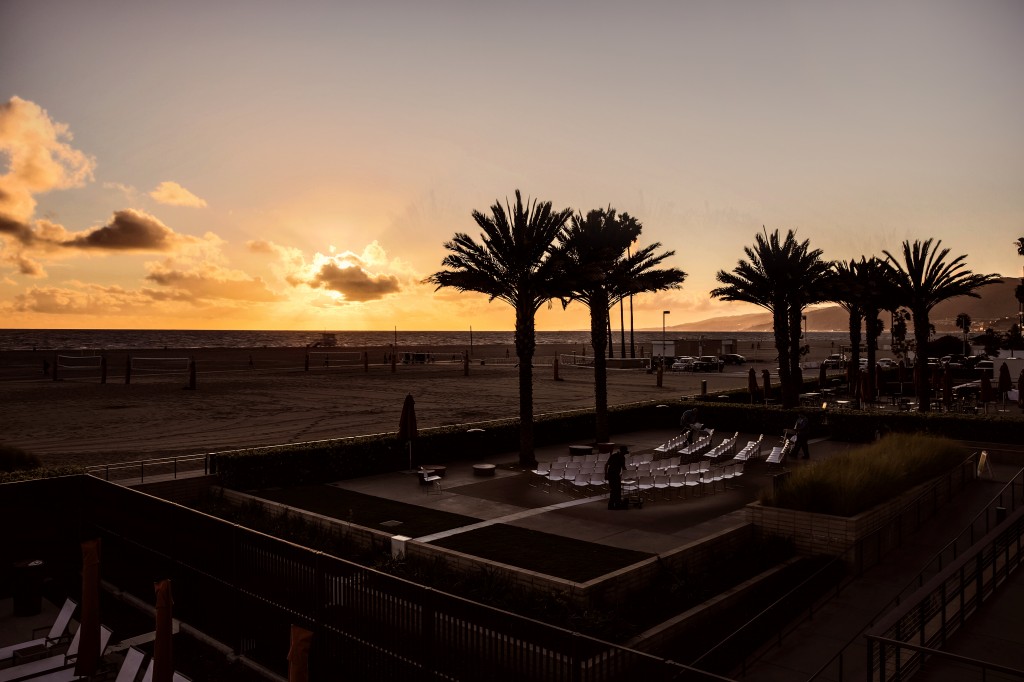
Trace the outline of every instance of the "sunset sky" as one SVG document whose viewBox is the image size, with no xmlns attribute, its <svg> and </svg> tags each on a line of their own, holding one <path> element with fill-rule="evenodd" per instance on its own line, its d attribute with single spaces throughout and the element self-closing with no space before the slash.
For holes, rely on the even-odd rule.
<svg viewBox="0 0 1024 682">
<path fill-rule="evenodd" d="M 479 233 L 470 215 L 521 190 L 528 196 L 583 211 L 610 205 L 643 221 L 642 240 L 677 252 L 669 263 L 689 273 L 684 288 L 635 300 L 636 327 L 660 328 L 662 310 L 671 310 L 669 324 L 758 310 L 709 299 L 716 270 L 731 270 L 760 229 L 792 229 L 833 260 L 898 250 L 903 239 L 940 238 L 976 272 L 1020 276 L 1023 263 L 1012 242 L 1024 234 L 1024 3 L 1018 0 L 831 2 L 636 0 L 632 2 L 440 0 L 143 2 L 99 0 L 1 0 L 0 5 L 0 326 L 33 328 L 368 329 L 512 329 L 513 311 L 505 304 L 422 284 L 444 258 L 443 243 L 456 232 Z M 585 307 L 542 309 L 538 329 L 586 329 Z"/>
</svg>

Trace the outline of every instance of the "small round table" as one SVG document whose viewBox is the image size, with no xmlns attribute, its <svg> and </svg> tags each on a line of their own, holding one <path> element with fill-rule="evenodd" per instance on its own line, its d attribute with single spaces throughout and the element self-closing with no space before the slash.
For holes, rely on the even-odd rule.
<svg viewBox="0 0 1024 682">
<path fill-rule="evenodd" d="M 483 463 L 484 464 L 477 464 L 473 465 L 473 472 L 474 476 L 483 477 L 492 477 L 495 475 L 496 465 Z"/>
</svg>

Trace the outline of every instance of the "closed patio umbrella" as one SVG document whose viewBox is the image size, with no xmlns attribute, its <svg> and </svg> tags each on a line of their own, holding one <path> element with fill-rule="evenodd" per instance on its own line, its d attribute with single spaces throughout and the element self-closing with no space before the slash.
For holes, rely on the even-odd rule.
<svg viewBox="0 0 1024 682">
<path fill-rule="evenodd" d="M 827 383 L 827 369 L 824 363 L 821 363 L 819 369 L 819 375 L 818 379 L 819 383 L 819 391 L 823 391 L 826 387 Z"/>
<path fill-rule="evenodd" d="M 756 401 L 758 392 L 758 384 L 755 370 L 752 366 L 748 372 L 748 390 L 750 394 L 751 405 Z"/>
<path fill-rule="evenodd" d="M 771 386 L 769 370 L 763 368 L 762 373 L 762 382 L 766 401 L 769 399 Z"/>
<path fill-rule="evenodd" d="M 901 385 L 901 391 L 902 389 L 902 385 L 906 380 L 906 364 L 902 358 L 897 364 L 897 371 L 898 381 Z"/>
<path fill-rule="evenodd" d="M 874 402 L 874 395 L 872 395 L 871 378 L 871 372 L 868 370 L 864 370 L 860 372 L 860 386 L 861 392 L 860 394 L 863 401 L 870 402 Z"/>
<path fill-rule="evenodd" d="M 1007 364 L 1004 362 L 1000 367 L 998 383 L 998 391 L 1002 400 L 1005 402 L 1007 395 L 1006 395 L 1012 388 L 1012 381 Z"/>
<path fill-rule="evenodd" d="M 409 469 L 413 469 L 412 441 L 417 437 L 417 425 L 414 404 L 415 402 L 411 394 L 407 394 L 403 406 L 400 421 L 398 437 L 400 441 L 405 441 L 408 445 Z"/>
<path fill-rule="evenodd" d="M 943 374 L 942 387 L 943 402 L 948 410 L 949 410 L 953 402 L 952 372 L 947 369 Z"/>
<path fill-rule="evenodd" d="M 980 399 L 983 404 L 986 404 L 993 401 L 993 389 L 991 381 L 987 375 L 983 375 L 980 381 Z"/>
<path fill-rule="evenodd" d="M 885 393 L 884 388 L 883 375 L 884 373 L 882 367 L 876 363 L 875 368 L 875 384 L 878 394 L 881 395 Z"/>
</svg>

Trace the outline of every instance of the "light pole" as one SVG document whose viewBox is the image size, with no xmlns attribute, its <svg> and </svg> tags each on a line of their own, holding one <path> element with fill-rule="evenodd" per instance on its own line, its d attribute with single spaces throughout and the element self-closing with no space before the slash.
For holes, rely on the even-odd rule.
<svg viewBox="0 0 1024 682">
<path fill-rule="evenodd" d="M 667 345 L 666 335 L 665 318 L 672 311 L 666 310 L 663 313 L 663 335 L 662 358 L 662 364 L 664 364 L 665 352 Z"/>
</svg>

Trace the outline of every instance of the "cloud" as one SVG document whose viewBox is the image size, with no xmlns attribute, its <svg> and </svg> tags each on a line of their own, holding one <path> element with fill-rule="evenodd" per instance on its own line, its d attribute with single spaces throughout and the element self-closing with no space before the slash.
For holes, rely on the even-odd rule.
<svg viewBox="0 0 1024 682">
<path fill-rule="evenodd" d="M 322 288 L 341 293 L 347 301 L 362 302 L 381 299 L 387 294 L 396 293 L 401 290 L 398 278 L 393 275 L 374 275 L 366 271 L 358 264 L 331 261 L 323 264 L 320 269 L 306 284 L 314 288 Z"/>
<path fill-rule="evenodd" d="M 113 251 L 169 251 L 182 244 L 196 241 L 194 238 L 178 234 L 151 215 L 134 209 L 124 209 L 114 213 L 111 222 L 103 226 L 72 235 L 61 243 L 64 247 Z"/>
<path fill-rule="evenodd" d="M 92 179 L 96 160 L 69 145 L 73 138 L 67 125 L 52 121 L 46 111 L 36 104 L 16 96 L 0 106 L 0 158 L 5 155 L 8 161 L 7 173 L 0 175 L 0 212 L 15 220 L 26 221 L 33 215 L 36 205 L 34 195 L 58 189 L 80 186 Z"/>
<path fill-rule="evenodd" d="M 153 283 L 173 289 L 181 300 L 195 300 L 226 299 L 238 301 L 259 302 L 271 302 L 284 300 L 284 297 L 270 291 L 263 279 L 249 277 L 244 274 L 212 266 L 205 267 L 200 271 L 188 271 L 173 269 L 161 265 L 153 267 L 146 279 Z"/>
<path fill-rule="evenodd" d="M 143 292 L 130 291 L 118 286 L 107 287 L 72 281 L 73 289 L 54 287 L 31 287 L 24 292 L 15 296 L 9 308 L 14 312 L 25 313 L 62 314 L 95 316 L 141 312 L 149 312 L 152 299 Z"/>
<path fill-rule="evenodd" d="M 158 202 L 164 204 L 179 206 L 198 208 L 203 208 L 207 206 L 207 202 L 194 194 L 176 182 L 170 181 L 163 181 L 154 189 L 148 195 Z"/>
</svg>

